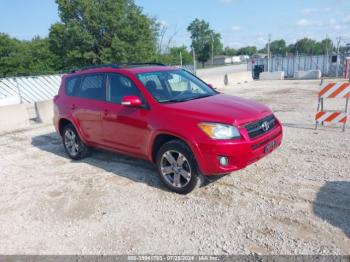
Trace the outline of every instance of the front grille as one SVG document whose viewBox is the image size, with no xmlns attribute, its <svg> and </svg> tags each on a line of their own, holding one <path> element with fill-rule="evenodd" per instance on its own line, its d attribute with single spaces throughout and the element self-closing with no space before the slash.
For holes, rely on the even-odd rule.
<svg viewBox="0 0 350 262">
<path fill-rule="evenodd" d="M 250 147 L 254 150 L 255 150 L 264 146 L 270 142 L 275 139 L 279 136 L 281 135 L 281 131 L 277 133 L 272 136 L 271 136 L 267 139 L 263 140 L 263 141 L 256 144 L 254 144 Z"/>
<path fill-rule="evenodd" d="M 267 117 L 258 121 L 247 124 L 245 127 L 248 132 L 249 137 L 251 138 L 255 138 L 268 132 L 274 128 L 275 128 L 276 124 L 276 118 L 273 116 L 275 115 L 271 115 Z"/>
</svg>

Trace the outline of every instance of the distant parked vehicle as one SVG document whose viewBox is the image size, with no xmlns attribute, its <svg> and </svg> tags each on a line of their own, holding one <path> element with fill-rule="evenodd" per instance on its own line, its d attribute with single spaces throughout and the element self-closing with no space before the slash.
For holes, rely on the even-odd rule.
<svg viewBox="0 0 350 262">
<path fill-rule="evenodd" d="M 157 165 L 161 181 L 172 191 L 183 194 L 189 193 L 206 178 L 210 179 L 217 178 L 253 163 L 270 153 L 281 144 L 282 136 L 281 124 L 268 107 L 245 99 L 222 94 L 192 74 L 184 70 L 168 66 L 148 64 L 136 65 L 103 65 L 74 72 L 63 76 L 59 94 L 54 98 L 55 110 L 55 128 L 62 137 L 64 147 L 69 157 L 75 160 L 82 159 L 88 155 L 91 147 L 95 147 L 123 153 L 151 161 Z"/>
</svg>

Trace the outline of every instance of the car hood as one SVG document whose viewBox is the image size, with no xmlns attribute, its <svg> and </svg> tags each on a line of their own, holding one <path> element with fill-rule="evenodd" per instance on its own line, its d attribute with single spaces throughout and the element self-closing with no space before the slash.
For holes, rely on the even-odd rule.
<svg viewBox="0 0 350 262">
<path fill-rule="evenodd" d="M 218 94 L 213 96 L 183 102 L 164 104 L 165 108 L 176 110 L 176 113 L 197 118 L 201 121 L 215 121 L 223 123 L 232 123 L 236 125 L 240 125 L 263 118 L 271 114 L 273 112 L 267 106 L 260 104 L 254 101 L 238 97 L 222 94 Z"/>
</svg>

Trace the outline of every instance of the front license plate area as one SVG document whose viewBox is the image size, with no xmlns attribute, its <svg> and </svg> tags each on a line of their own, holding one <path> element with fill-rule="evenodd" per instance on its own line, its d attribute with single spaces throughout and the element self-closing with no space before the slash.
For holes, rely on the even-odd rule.
<svg viewBox="0 0 350 262">
<path fill-rule="evenodd" d="M 269 142 L 264 148 L 264 153 L 267 154 L 271 152 L 277 147 L 277 142 L 275 141 L 271 141 L 273 142 Z"/>
</svg>

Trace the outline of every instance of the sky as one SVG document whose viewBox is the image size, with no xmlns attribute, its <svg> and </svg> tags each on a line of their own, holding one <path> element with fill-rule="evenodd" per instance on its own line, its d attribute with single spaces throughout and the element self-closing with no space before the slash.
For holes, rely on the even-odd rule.
<svg viewBox="0 0 350 262">
<path fill-rule="evenodd" d="M 337 37 L 341 37 L 342 44 L 350 43 L 350 0 L 135 0 L 136 4 L 143 7 L 144 13 L 156 19 L 167 28 L 163 43 L 168 43 L 170 38 L 171 47 L 184 44 L 190 46 L 190 36 L 186 29 L 190 22 L 196 18 L 203 19 L 209 22 L 212 29 L 221 34 L 223 45 L 237 48 L 249 45 L 254 45 L 260 48 L 264 47 L 270 34 L 272 39 L 284 39 L 289 43 L 293 43 L 304 36 L 318 40 L 324 39 L 327 35 L 335 41 Z M 59 21 L 57 7 L 54 0 L 0 0 L 1 15 L 0 20 L 0 31 L 20 39 L 29 39 L 38 35 L 44 37 L 48 35 L 48 31 L 51 24 Z"/>
</svg>

